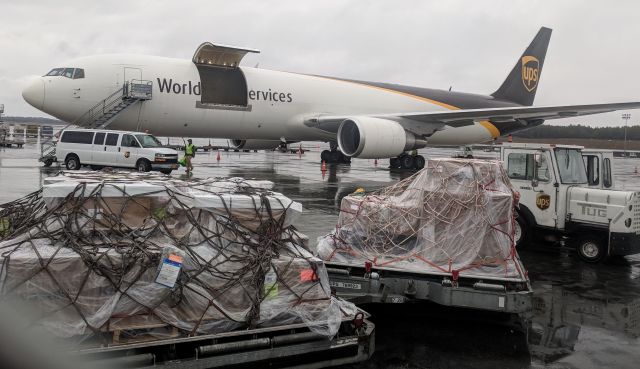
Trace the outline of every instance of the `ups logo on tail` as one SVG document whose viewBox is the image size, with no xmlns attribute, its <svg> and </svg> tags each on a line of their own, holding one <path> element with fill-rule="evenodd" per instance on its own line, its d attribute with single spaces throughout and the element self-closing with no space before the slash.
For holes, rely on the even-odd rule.
<svg viewBox="0 0 640 369">
<path fill-rule="evenodd" d="M 522 64 L 522 80 L 525 87 L 527 91 L 531 92 L 537 87 L 539 74 L 539 61 L 536 57 L 530 56 L 523 56 L 521 60 Z"/>
</svg>

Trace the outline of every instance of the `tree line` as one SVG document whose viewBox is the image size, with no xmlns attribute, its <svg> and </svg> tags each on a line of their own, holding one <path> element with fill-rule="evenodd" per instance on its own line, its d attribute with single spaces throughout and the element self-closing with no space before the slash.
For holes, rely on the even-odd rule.
<svg viewBox="0 0 640 369">
<path fill-rule="evenodd" d="M 525 138 L 538 138 L 542 139 L 551 138 L 579 138 L 611 140 L 623 140 L 625 136 L 625 127 L 592 127 L 580 125 L 557 126 L 543 125 L 519 132 L 513 134 L 513 136 Z M 627 127 L 627 140 L 640 140 L 640 125 Z"/>
</svg>

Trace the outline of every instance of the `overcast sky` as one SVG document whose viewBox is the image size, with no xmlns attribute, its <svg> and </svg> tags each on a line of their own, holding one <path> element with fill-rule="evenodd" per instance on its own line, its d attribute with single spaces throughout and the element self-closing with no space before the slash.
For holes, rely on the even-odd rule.
<svg viewBox="0 0 640 369">
<path fill-rule="evenodd" d="M 5 0 L 0 3 L 0 103 L 5 103 L 5 114 L 17 116 L 47 116 L 22 101 L 21 91 L 30 78 L 40 75 L 72 58 L 102 53 L 139 53 L 190 59 L 199 43 L 208 41 L 260 49 L 262 54 L 246 56 L 242 64 L 273 69 L 410 85 L 479 93 L 491 93 L 498 87 L 541 26 L 552 27 L 553 32 L 536 99 L 535 105 L 598 103 L 640 100 L 640 75 L 638 71 L 640 52 L 640 1 L 587 1 L 583 0 L 543 1 L 528 0 L 422 1 L 340 1 L 336 0 L 248 1 L 164 1 L 160 0 L 140 1 Z M 568 120 L 561 123 L 583 122 L 610 126 L 623 124 L 619 112 L 592 117 Z M 640 124 L 640 110 L 632 113 L 630 124 Z"/>
</svg>

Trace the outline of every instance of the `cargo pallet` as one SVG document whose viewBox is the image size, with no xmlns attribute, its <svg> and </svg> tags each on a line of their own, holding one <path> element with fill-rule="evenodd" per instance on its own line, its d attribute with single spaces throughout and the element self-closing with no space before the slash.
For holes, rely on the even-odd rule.
<svg viewBox="0 0 640 369">
<path fill-rule="evenodd" d="M 488 311 L 501 312 L 529 317 L 532 311 L 532 301 L 533 291 L 529 282 L 515 279 L 488 277 L 480 277 L 472 278 L 459 276 L 456 281 L 448 274 L 428 274 L 385 267 L 361 266 L 331 262 L 325 262 L 329 276 L 331 286 L 338 296 L 357 304 L 370 303 L 402 303 L 416 301 L 429 301 L 446 306 L 468 308 Z"/>
<path fill-rule="evenodd" d="M 188 337 L 161 339 L 153 341 L 130 343 L 105 347 L 82 349 L 71 354 L 82 362 L 97 367 L 151 368 L 158 367 L 169 369 L 215 368 L 224 367 L 318 368 L 355 363 L 369 359 L 375 350 L 375 325 L 367 319 L 368 315 L 360 310 L 355 320 L 343 321 L 337 335 L 331 338 L 314 333 L 304 324 L 294 324 Z"/>
</svg>

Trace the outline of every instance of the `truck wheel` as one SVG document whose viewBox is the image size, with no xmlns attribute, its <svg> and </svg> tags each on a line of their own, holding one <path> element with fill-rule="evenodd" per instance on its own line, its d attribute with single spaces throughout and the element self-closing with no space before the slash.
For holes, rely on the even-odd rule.
<svg viewBox="0 0 640 369">
<path fill-rule="evenodd" d="M 54 160 L 51 158 L 49 158 L 44 161 L 44 167 L 50 167 L 53 163 Z"/>
<path fill-rule="evenodd" d="M 65 165 L 68 171 L 69 170 L 79 170 L 81 166 L 80 160 L 79 159 L 75 154 L 71 154 L 70 156 L 69 154 L 65 160 Z"/>
<path fill-rule="evenodd" d="M 149 162 L 145 159 L 141 159 L 137 162 L 136 167 L 136 169 L 140 172 L 148 172 L 151 170 L 151 166 Z"/>
<path fill-rule="evenodd" d="M 605 240 L 603 238 L 591 235 L 586 235 L 578 238 L 575 242 L 576 251 L 581 259 L 587 262 L 594 263 L 598 262 L 604 259 L 607 253 Z"/>
<path fill-rule="evenodd" d="M 526 220 L 519 214 L 517 214 L 516 219 L 514 233 L 514 241 L 516 248 L 522 249 L 526 247 L 529 241 L 530 231 L 529 227 Z"/>
</svg>

